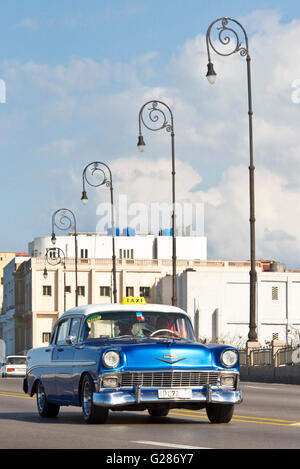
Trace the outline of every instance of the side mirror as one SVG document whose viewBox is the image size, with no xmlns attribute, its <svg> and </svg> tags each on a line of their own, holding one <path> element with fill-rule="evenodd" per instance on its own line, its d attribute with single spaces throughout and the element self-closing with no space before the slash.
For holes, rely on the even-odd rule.
<svg viewBox="0 0 300 469">
<path fill-rule="evenodd" d="M 76 343 L 77 338 L 74 336 L 68 336 L 66 339 L 66 344 L 71 345 L 75 345 Z"/>
</svg>

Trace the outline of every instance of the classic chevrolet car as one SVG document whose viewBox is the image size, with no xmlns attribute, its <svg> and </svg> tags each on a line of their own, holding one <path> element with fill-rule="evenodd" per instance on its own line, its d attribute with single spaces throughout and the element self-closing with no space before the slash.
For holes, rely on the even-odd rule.
<svg viewBox="0 0 300 469">
<path fill-rule="evenodd" d="M 67 310 L 55 324 L 48 347 L 30 349 L 27 355 L 27 375 L 24 381 L 24 392 L 32 396 L 36 394 L 38 411 L 41 417 L 56 417 L 61 406 L 82 406 L 83 416 L 86 423 L 104 423 L 110 411 L 142 411 L 147 410 L 151 417 L 164 417 L 172 408 L 197 409 L 205 408 L 211 423 L 226 423 L 231 420 L 235 404 L 241 403 L 242 394 L 239 388 L 239 360 L 238 351 L 230 346 L 215 344 L 204 345 L 196 342 L 191 322 L 188 316 L 182 309 L 171 306 L 148 304 L 141 298 L 126 298 L 122 304 L 87 305 Z"/>
</svg>

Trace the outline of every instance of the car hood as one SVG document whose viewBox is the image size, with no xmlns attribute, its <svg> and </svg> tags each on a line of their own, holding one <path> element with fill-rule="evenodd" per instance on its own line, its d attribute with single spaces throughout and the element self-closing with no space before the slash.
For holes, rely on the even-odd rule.
<svg viewBox="0 0 300 469">
<path fill-rule="evenodd" d="M 151 342 L 145 341 L 134 344 L 122 344 L 118 343 L 117 347 L 123 356 L 122 364 L 126 370 L 165 369 L 170 369 L 174 368 L 179 369 L 198 369 L 212 367 L 212 354 L 210 350 L 203 345 L 193 342 L 170 340 L 156 340 Z"/>
</svg>

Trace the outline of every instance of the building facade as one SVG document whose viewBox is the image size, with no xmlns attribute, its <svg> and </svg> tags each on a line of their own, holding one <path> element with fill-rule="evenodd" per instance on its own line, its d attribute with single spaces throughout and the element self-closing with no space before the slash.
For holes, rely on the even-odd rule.
<svg viewBox="0 0 300 469">
<path fill-rule="evenodd" d="M 135 235 L 133 231 L 127 229 L 124 235 L 115 237 L 115 249 L 116 257 L 122 259 L 172 259 L 172 236 L 162 234 L 161 236 L 149 235 Z M 112 238 L 110 235 L 97 233 L 77 233 L 78 255 L 79 258 L 87 258 L 104 259 L 112 257 Z M 207 242 L 206 237 L 196 236 L 177 236 L 176 241 L 177 260 L 190 260 L 194 259 L 207 260 Z M 44 257 L 47 248 L 53 247 L 50 235 L 43 237 L 38 237 L 28 244 L 28 252 L 31 257 Z M 66 258 L 75 258 L 75 244 L 74 233 L 64 236 L 57 236 L 55 245 L 64 251 Z"/>
<path fill-rule="evenodd" d="M 25 256 L 28 254 L 26 253 L 6 252 L 0 252 L 0 313 L 1 315 L 3 304 L 3 299 L 4 289 L 3 285 L 4 281 L 3 275 L 4 277 L 4 269 L 7 264 L 14 258 L 17 256 Z"/>
<path fill-rule="evenodd" d="M 67 256 L 65 270 L 62 264 L 54 265 L 46 263 L 44 256 L 47 248 L 53 247 L 50 237 L 36 238 L 29 246 L 31 257 L 11 261 L 4 273 L 4 287 L 5 307 L 0 318 L 1 338 L 7 342 L 9 353 L 22 353 L 32 347 L 47 345 L 54 324 L 63 312 L 75 306 L 75 282 L 74 235 L 63 237 L 57 236 L 55 247 L 63 249 Z M 224 342 L 243 347 L 248 338 L 249 324 L 249 262 L 206 260 L 206 239 L 201 237 L 183 237 L 184 239 L 177 238 L 178 255 L 177 262 L 177 280 L 178 306 L 187 311 L 193 322 L 197 336 L 210 341 Z M 144 296 L 148 303 L 171 304 L 172 290 L 172 238 L 168 236 L 150 236 L 116 236 L 117 257 L 116 266 L 117 300 L 122 301 L 123 296 Z M 257 293 L 257 329 L 259 342 L 263 344 L 272 340 L 273 334 L 278 334 L 279 339 L 290 343 L 294 335 L 300 334 L 300 313 L 298 309 L 300 297 L 300 272 L 285 271 L 281 265 L 273 261 L 256 261 L 256 268 L 258 276 Z M 112 303 L 112 236 L 94 234 L 78 234 L 78 305 Z M 47 278 L 43 276 L 47 266 Z"/>
<path fill-rule="evenodd" d="M 47 249 L 54 247 L 49 236 L 36 238 L 28 245 L 30 257 L 11 264 L 7 270 L 5 277 L 5 293 L 7 297 L 4 314 L 0 316 L 1 337 L 7 344 L 7 353 L 22 353 L 32 347 L 42 346 L 48 343 L 51 331 L 55 322 L 64 311 L 75 306 L 76 291 L 75 272 L 75 235 L 71 233 L 66 236 L 57 236 L 55 246 L 63 251 L 66 257 L 65 270 L 61 264 L 55 265 L 46 264 L 45 255 Z M 125 296 L 144 296 L 148 302 L 156 303 L 156 284 L 163 277 L 172 273 L 172 238 L 169 230 L 163 230 L 161 236 L 147 235 L 135 235 L 134 230 L 126 229 L 122 236 L 116 235 L 115 240 L 117 263 L 117 293 L 119 302 Z M 92 233 L 77 233 L 78 257 L 77 263 L 78 271 L 78 304 L 101 303 L 112 303 L 112 237 L 106 234 Z M 198 262 L 206 260 L 206 238 L 197 236 L 176 237 L 177 247 L 177 273 L 181 272 L 195 262 L 191 259 L 199 259 Z M 44 267 L 47 267 L 48 278 L 44 278 Z M 172 303 L 170 295 L 167 303 Z"/>
<path fill-rule="evenodd" d="M 199 271 L 187 270 L 178 276 L 178 290 L 179 306 L 186 310 L 193 320 L 198 336 L 210 341 L 224 342 L 243 347 L 248 340 L 249 324 L 249 263 L 242 263 L 221 261 Z M 300 271 L 286 271 L 276 263 L 268 262 L 257 262 L 257 288 L 256 319 L 258 338 L 259 343 L 263 345 L 271 342 L 274 334 L 278 335 L 278 339 L 288 344 L 293 343 L 300 334 Z M 163 303 L 169 295 L 170 283 L 168 278 L 163 278 L 158 286 Z"/>
<path fill-rule="evenodd" d="M 5 339 L 6 355 L 15 353 L 15 350 L 18 350 L 19 344 L 18 342 L 23 333 L 22 326 L 18 324 L 16 306 L 16 301 L 18 294 L 18 285 L 15 278 L 16 273 L 22 264 L 30 258 L 17 253 L 3 269 L 3 291 L 4 289 L 2 312 L 0 316 L 0 338 Z"/>
<path fill-rule="evenodd" d="M 50 334 L 54 324 L 63 312 L 75 306 L 75 263 L 74 259 L 67 258 L 65 270 L 61 264 L 53 266 L 45 263 L 45 257 L 32 257 L 22 263 L 14 274 L 16 292 L 15 299 L 15 304 L 9 316 L 3 315 L 0 321 L 7 321 L 12 329 L 17 327 L 22 333 L 15 342 L 15 353 L 22 353 L 32 347 L 44 346 L 49 342 Z M 118 302 L 122 301 L 124 296 L 144 296 L 148 303 L 160 303 L 157 298 L 156 287 L 160 279 L 166 276 L 171 276 L 172 268 L 172 261 L 167 259 L 117 259 L 116 271 Z M 85 259 L 78 259 L 78 305 L 112 303 L 112 259 Z M 185 269 L 195 267 L 197 263 L 203 261 L 180 260 L 177 264 L 177 272 L 182 273 Z M 171 293 L 166 303 L 171 305 Z M 45 265 L 47 269 L 47 278 L 44 277 Z M 4 336 L 5 342 L 8 338 Z"/>
</svg>

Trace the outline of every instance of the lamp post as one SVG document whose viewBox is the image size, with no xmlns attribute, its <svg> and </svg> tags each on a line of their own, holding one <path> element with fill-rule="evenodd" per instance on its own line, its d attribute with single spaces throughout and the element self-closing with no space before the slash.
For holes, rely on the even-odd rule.
<svg viewBox="0 0 300 469">
<path fill-rule="evenodd" d="M 208 61 L 207 79 L 211 84 L 215 83 L 216 77 L 216 73 L 214 69 L 210 54 L 210 48 L 219 55 L 224 56 L 229 56 L 238 52 L 242 57 L 246 57 L 247 69 L 248 105 L 249 127 L 249 150 L 250 154 L 249 177 L 250 209 L 250 265 L 250 308 L 249 331 L 248 338 L 250 342 L 257 342 L 256 321 L 256 296 L 257 276 L 255 262 L 255 210 L 254 187 L 254 171 L 255 169 L 253 159 L 253 128 L 252 119 L 253 115 L 252 102 L 251 69 L 251 58 L 249 52 L 249 46 L 247 34 L 244 28 L 239 22 L 232 18 L 224 17 L 216 20 L 210 24 L 206 34 L 206 38 Z M 232 48 L 226 52 L 216 49 L 215 44 L 212 40 L 211 36 L 212 28 L 216 25 L 218 32 L 218 40 L 224 46 L 230 46 L 232 38 L 234 43 Z M 241 42 L 239 36 L 239 32 L 243 34 L 245 43 Z"/>
<path fill-rule="evenodd" d="M 66 208 L 62 208 L 55 211 L 52 216 L 52 233 L 51 240 L 52 244 L 56 244 L 56 238 L 54 230 L 56 226 L 59 230 L 65 231 L 74 228 L 75 252 L 75 305 L 78 306 L 78 250 L 77 235 L 76 218 L 73 212 Z"/>
<path fill-rule="evenodd" d="M 53 248 L 48 248 L 46 249 L 45 260 L 45 265 L 43 273 L 45 280 L 48 276 L 48 272 L 46 267 L 46 263 L 48 263 L 51 265 L 57 265 L 62 264 L 64 271 L 64 311 L 66 311 L 66 269 L 65 254 L 63 250 L 57 247 Z"/>
<path fill-rule="evenodd" d="M 172 213 L 171 217 L 172 225 L 172 305 L 177 306 L 177 294 L 176 271 L 176 240 L 175 231 L 176 225 L 175 202 L 175 141 L 174 124 L 173 113 L 168 105 L 161 101 L 156 100 L 152 100 L 145 103 L 141 108 L 139 112 L 139 135 L 137 144 L 139 151 L 143 152 L 145 148 L 145 144 L 142 133 L 142 123 L 148 130 L 155 131 L 164 129 L 171 134 L 171 149 L 172 171 Z M 146 123 L 144 116 L 147 112 L 148 119 Z M 166 114 L 169 114 L 170 121 L 169 121 Z"/>
<path fill-rule="evenodd" d="M 104 185 L 110 188 L 111 208 L 112 241 L 112 264 L 113 286 L 113 299 L 114 303 L 117 303 L 116 269 L 115 239 L 114 205 L 113 192 L 112 174 L 110 169 L 108 165 L 103 162 L 92 162 L 87 165 L 84 169 L 82 175 L 82 182 L 83 186 L 81 199 L 84 204 L 86 204 L 88 199 L 85 184 L 87 184 L 93 187 L 99 187 Z"/>
</svg>

